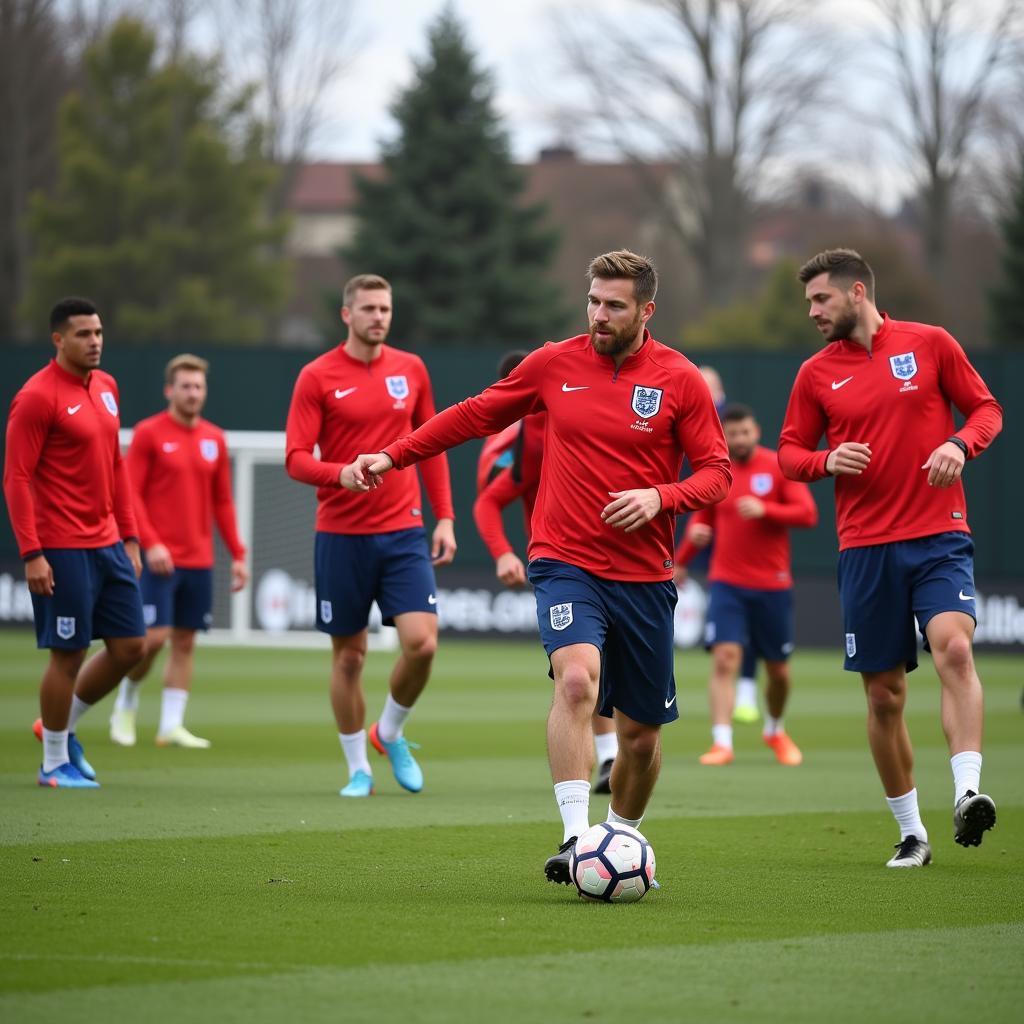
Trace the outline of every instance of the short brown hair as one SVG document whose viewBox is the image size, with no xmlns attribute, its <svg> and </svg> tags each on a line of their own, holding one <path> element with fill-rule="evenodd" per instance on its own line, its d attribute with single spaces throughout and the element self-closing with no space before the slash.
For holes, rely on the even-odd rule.
<svg viewBox="0 0 1024 1024">
<path fill-rule="evenodd" d="M 600 255 L 591 261 L 588 271 L 589 279 L 632 279 L 634 283 L 634 297 L 641 306 L 653 300 L 657 291 L 658 281 L 656 269 L 652 260 L 626 249 L 622 249 Z"/>
<path fill-rule="evenodd" d="M 174 357 L 167 363 L 164 373 L 166 385 L 173 385 L 176 373 L 180 370 L 198 371 L 206 375 L 210 366 L 207 360 L 192 354 L 185 353 Z"/>
<path fill-rule="evenodd" d="M 863 283 L 869 300 L 874 301 L 875 291 L 875 280 L 873 271 L 865 259 L 856 250 L 845 248 L 829 249 L 819 253 L 805 263 L 798 272 L 798 279 L 804 284 L 823 273 L 827 273 L 830 284 L 834 281 L 850 287 L 858 280 Z"/>
<path fill-rule="evenodd" d="M 391 291 L 391 285 L 386 279 L 379 275 L 373 274 L 360 274 L 353 277 L 346 282 L 343 291 L 343 305 L 347 307 L 351 305 L 358 290 L 386 290 Z"/>
</svg>

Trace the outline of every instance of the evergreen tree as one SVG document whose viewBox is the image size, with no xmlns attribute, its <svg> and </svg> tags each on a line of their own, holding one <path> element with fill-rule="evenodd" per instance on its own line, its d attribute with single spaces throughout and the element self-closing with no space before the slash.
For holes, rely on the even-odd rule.
<svg viewBox="0 0 1024 1024">
<path fill-rule="evenodd" d="M 1024 347 L 1024 161 L 1017 185 L 1013 207 L 1003 224 L 1004 251 L 1002 258 L 1002 282 L 989 293 L 991 327 L 993 342 L 1004 347 Z"/>
<path fill-rule="evenodd" d="M 511 163 L 508 140 L 493 109 L 493 90 L 488 74 L 478 70 L 455 14 L 447 8 L 429 30 L 429 55 L 417 67 L 416 79 L 391 108 L 401 132 L 384 150 L 382 181 L 359 180 L 356 212 L 359 224 L 353 244 L 341 254 L 350 273 L 372 272 L 384 275 L 395 288 L 393 336 L 402 343 L 438 345 L 465 343 L 534 344 L 557 336 L 567 320 L 554 285 L 545 275 L 558 243 L 557 234 L 543 225 L 544 208 L 522 204 L 523 173 Z M 339 300 L 335 297 L 331 312 L 336 325 Z"/>
<path fill-rule="evenodd" d="M 54 300 L 65 294 L 85 294 L 97 302 L 108 334 L 122 342 L 211 340 L 259 341 L 263 316 L 280 305 L 285 293 L 285 270 L 265 250 L 283 234 L 284 223 L 269 223 L 262 212 L 273 175 L 259 157 L 259 139 L 244 96 L 225 103 L 219 95 L 217 65 L 185 57 L 161 67 L 155 64 L 155 39 L 141 23 L 125 18 L 87 53 L 83 90 L 69 95 L 61 107 L 58 139 L 60 179 L 53 197 L 35 196 L 29 214 L 34 253 L 25 307 L 34 324 L 41 324 Z"/>
</svg>

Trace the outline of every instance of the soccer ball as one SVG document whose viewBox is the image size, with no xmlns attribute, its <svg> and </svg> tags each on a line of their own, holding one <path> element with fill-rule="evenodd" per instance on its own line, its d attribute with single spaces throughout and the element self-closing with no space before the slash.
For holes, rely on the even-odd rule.
<svg viewBox="0 0 1024 1024">
<path fill-rule="evenodd" d="M 639 831 L 623 824 L 603 822 L 591 827 L 578 838 L 570 856 L 570 874 L 581 896 L 594 900 L 608 902 L 634 902 L 640 900 L 651 887 L 655 872 L 655 858 L 653 848 Z"/>
</svg>

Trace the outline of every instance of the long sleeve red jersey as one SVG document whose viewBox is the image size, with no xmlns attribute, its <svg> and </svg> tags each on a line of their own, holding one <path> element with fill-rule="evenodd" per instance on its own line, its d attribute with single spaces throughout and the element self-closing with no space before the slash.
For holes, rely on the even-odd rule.
<svg viewBox="0 0 1024 1024">
<path fill-rule="evenodd" d="M 827 453 L 845 441 L 869 444 L 872 460 L 862 475 L 838 475 L 835 480 L 836 515 L 840 549 L 894 542 L 951 531 L 968 532 L 964 489 L 960 480 L 948 488 L 929 487 L 923 466 L 931 452 L 955 432 L 951 403 L 967 418 L 956 434 L 966 443 L 970 459 L 983 452 L 1002 427 L 1002 410 L 956 340 L 939 327 L 885 318 L 868 349 L 850 340 L 832 342 L 801 365 L 790 398 L 779 443 L 779 461 L 787 477 L 811 482 L 826 476 Z M 816 450 L 824 432 L 828 450 Z"/>
<path fill-rule="evenodd" d="M 790 537 L 789 530 L 794 527 L 811 528 L 817 523 L 818 515 L 816 504 L 807 485 L 787 479 L 782 473 L 775 451 L 758 445 L 748 460 L 731 462 L 732 482 L 728 496 L 719 504 L 695 512 L 687 525 L 706 524 L 714 529 L 714 541 L 708 578 L 714 582 L 723 582 L 734 586 L 771 591 L 792 587 Z M 745 519 L 739 514 L 738 501 L 745 496 L 757 497 L 764 504 L 764 517 Z M 686 565 L 699 550 L 685 537 L 676 552 L 676 564 Z"/>
<path fill-rule="evenodd" d="M 119 417 L 119 393 L 114 377 L 96 368 L 84 380 L 52 362 L 30 378 L 14 397 L 7 422 L 4 491 L 12 525 L 23 559 L 38 553 L 44 548 L 99 548 L 138 535 L 127 474 L 118 443 Z"/>
<path fill-rule="evenodd" d="M 362 452 L 377 450 L 433 417 L 435 410 L 427 369 L 418 356 L 383 344 L 379 358 L 367 363 L 351 357 L 340 344 L 305 366 L 297 379 L 289 409 L 286 431 L 286 469 L 292 478 L 318 487 L 317 531 L 362 535 L 383 533 L 423 525 L 419 480 L 415 470 L 396 474 L 392 485 L 360 496 L 340 487 L 340 470 Z M 442 455 L 423 464 L 423 479 L 436 519 L 454 518 L 447 458 Z M 320 459 L 312 454 L 318 444 Z"/>
<path fill-rule="evenodd" d="M 414 432 L 383 449 L 398 469 L 472 438 L 486 436 L 531 412 L 548 411 L 539 491 L 533 518 L 529 557 L 559 559 L 600 577 L 626 581 L 657 581 L 671 578 L 674 514 L 720 501 L 727 493 L 730 480 L 726 443 L 709 390 L 695 366 L 680 353 L 657 342 L 645 331 L 643 346 L 617 368 L 610 357 L 596 353 L 587 334 L 534 350 L 505 378 L 478 395 L 450 407 Z M 600 512 L 612 499 L 609 492 L 654 486 L 661 496 L 662 510 L 648 525 L 630 534 L 603 523 Z M 695 472 L 685 482 L 678 479 L 683 457 L 688 457 Z M 389 473 L 378 490 L 385 491 L 391 482 Z"/>
<path fill-rule="evenodd" d="M 214 520 L 233 559 L 243 559 L 246 552 L 238 534 L 227 445 L 223 430 L 200 418 L 193 426 L 185 426 L 165 411 L 140 422 L 135 428 L 126 459 L 133 491 L 142 544 L 146 549 L 160 542 L 167 547 L 175 565 L 184 568 L 211 568 L 214 563 L 212 527 Z"/>
<path fill-rule="evenodd" d="M 506 446 L 512 455 L 511 464 L 500 468 L 495 474 L 487 470 L 494 464 L 494 457 L 485 444 L 478 463 L 478 494 L 473 509 L 474 520 L 480 535 L 494 559 L 513 550 L 504 529 L 502 510 L 517 499 L 522 499 L 527 539 L 531 537 L 531 522 L 539 487 L 543 450 L 543 439 L 546 426 L 546 413 L 540 412 L 526 417 L 514 426 L 514 436 L 507 438 Z M 495 438 L 502 438 L 508 431 L 503 431 Z"/>
</svg>

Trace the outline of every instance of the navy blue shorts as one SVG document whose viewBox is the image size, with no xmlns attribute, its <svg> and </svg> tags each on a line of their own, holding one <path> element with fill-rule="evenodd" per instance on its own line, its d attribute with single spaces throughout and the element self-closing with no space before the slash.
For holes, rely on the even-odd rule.
<svg viewBox="0 0 1024 1024">
<path fill-rule="evenodd" d="M 529 564 L 528 575 L 535 592 L 541 638 L 548 656 L 561 647 L 583 643 L 591 644 L 601 650 L 601 682 L 597 711 L 610 718 L 616 707 L 631 719 L 648 725 L 659 725 L 678 719 L 674 673 L 673 616 L 678 594 L 672 582 L 637 583 L 603 579 L 561 561 L 538 558 Z"/>
<path fill-rule="evenodd" d="M 935 614 L 952 611 L 963 612 L 976 620 L 975 591 L 973 573 L 973 541 L 968 533 L 956 531 L 905 541 L 841 550 L 838 563 L 839 594 L 842 607 L 846 647 L 845 669 L 864 673 L 883 672 L 903 665 L 908 672 L 917 667 L 916 619 L 928 650 L 925 628 Z"/>
<path fill-rule="evenodd" d="M 768 661 L 777 662 L 787 660 L 793 649 L 793 626 L 792 593 L 790 589 L 775 591 L 739 587 L 721 582 L 713 582 L 710 587 L 710 595 L 705 627 L 705 646 L 709 648 L 718 643 L 736 643 Z"/>
<path fill-rule="evenodd" d="M 424 529 L 417 527 L 383 534 L 353 535 L 317 531 L 315 539 L 316 626 L 318 630 L 336 636 L 352 636 L 367 627 L 372 603 L 377 602 L 385 625 L 393 625 L 395 616 L 410 612 L 426 612 L 436 614 L 436 582 Z"/>
<path fill-rule="evenodd" d="M 134 569 L 121 541 L 112 545 L 94 549 L 69 549 L 47 548 L 43 552 L 53 571 L 54 591 L 53 596 L 31 595 L 38 648 L 45 649 L 83 650 L 96 638 L 143 637 L 145 633 L 141 596 Z"/>
<path fill-rule="evenodd" d="M 744 646 L 740 671 L 740 677 L 752 679 L 756 678 L 758 656 L 752 645 L 748 644 Z"/>
<path fill-rule="evenodd" d="M 147 627 L 162 627 L 169 626 L 184 630 L 207 630 L 212 622 L 213 592 L 213 569 L 176 568 L 170 575 L 155 574 L 145 567 L 140 582 L 143 604 L 144 620 Z"/>
</svg>

